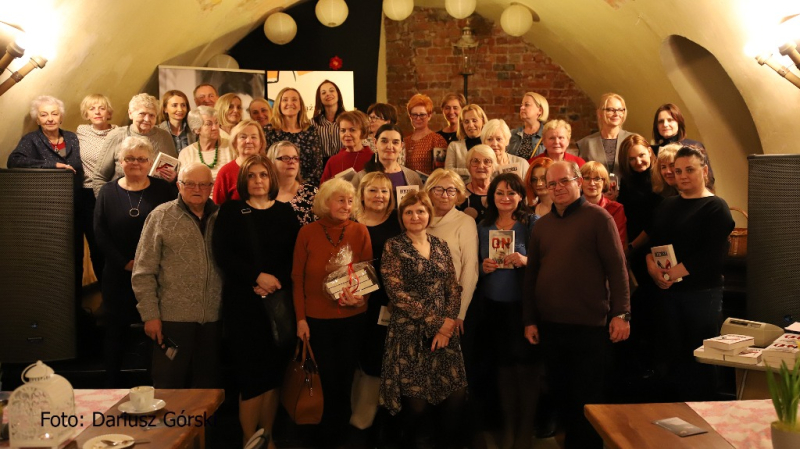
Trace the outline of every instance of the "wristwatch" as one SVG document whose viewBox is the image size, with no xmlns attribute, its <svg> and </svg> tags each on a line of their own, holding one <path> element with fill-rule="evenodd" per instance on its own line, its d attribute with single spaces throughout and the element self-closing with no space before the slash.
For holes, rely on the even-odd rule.
<svg viewBox="0 0 800 449">
<path fill-rule="evenodd" d="M 626 322 L 630 322 L 631 318 L 631 314 L 630 312 L 626 312 L 619 315 L 615 316 L 615 318 L 619 318 Z"/>
</svg>

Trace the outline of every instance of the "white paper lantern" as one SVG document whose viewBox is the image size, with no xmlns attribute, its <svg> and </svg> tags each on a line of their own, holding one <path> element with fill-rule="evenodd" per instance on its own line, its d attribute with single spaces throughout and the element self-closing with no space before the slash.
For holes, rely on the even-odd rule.
<svg viewBox="0 0 800 449">
<path fill-rule="evenodd" d="M 330 27 L 336 27 L 342 24 L 346 20 L 349 11 L 347 5 L 344 0 L 319 0 L 315 8 L 315 14 L 319 21 L 324 25 Z"/>
<path fill-rule="evenodd" d="M 297 25 L 293 18 L 287 14 L 280 12 L 270 15 L 265 22 L 264 27 L 264 31 L 267 38 L 272 42 L 279 45 L 283 45 L 293 40 L 297 32 Z"/>
<path fill-rule="evenodd" d="M 476 0 L 446 0 L 445 5 L 447 12 L 453 17 L 457 19 L 463 19 L 470 16 L 475 10 L 476 6 Z"/>
<path fill-rule="evenodd" d="M 219 54 L 211 58 L 206 65 L 207 67 L 214 68 L 234 69 L 239 69 L 239 65 L 237 61 L 229 55 L 225 54 Z"/>
<path fill-rule="evenodd" d="M 56 447 L 73 436 L 74 431 L 80 428 L 79 418 L 75 414 L 74 392 L 72 386 L 64 377 L 55 374 L 51 368 L 40 361 L 24 369 L 21 377 L 24 383 L 11 394 L 8 407 L 10 442 L 11 447 Z"/>
<path fill-rule="evenodd" d="M 530 9 L 520 4 L 512 4 L 502 13 L 500 22 L 502 28 L 508 35 L 517 37 L 525 34 L 531 27 L 533 23 L 533 18 Z"/>
<path fill-rule="evenodd" d="M 413 11 L 414 5 L 413 0 L 383 0 L 383 13 L 390 19 L 396 21 L 402 21 L 409 17 Z"/>
</svg>

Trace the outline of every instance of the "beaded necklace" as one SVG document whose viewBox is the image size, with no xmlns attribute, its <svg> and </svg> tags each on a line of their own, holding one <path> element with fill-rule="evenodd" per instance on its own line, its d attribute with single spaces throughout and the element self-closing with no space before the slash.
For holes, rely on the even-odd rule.
<svg viewBox="0 0 800 449">
<path fill-rule="evenodd" d="M 325 235 L 327 239 L 331 244 L 334 248 L 338 247 L 341 242 L 342 242 L 346 229 L 346 228 L 349 224 L 348 225 L 344 225 L 344 226 L 337 242 L 334 245 L 333 241 L 329 235 L 327 229 L 324 225 L 322 227 Z"/>
<path fill-rule="evenodd" d="M 215 153 L 213 162 L 210 164 L 206 163 L 203 157 L 201 149 L 201 145 L 199 141 L 197 143 L 198 149 L 198 153 L 201 163 L 202 163 L 211 169 L 212 169 L 216 166 L 218 158 L 219 148 L 219 140 L 216 141 L 215 149 Z"/>
</svg>

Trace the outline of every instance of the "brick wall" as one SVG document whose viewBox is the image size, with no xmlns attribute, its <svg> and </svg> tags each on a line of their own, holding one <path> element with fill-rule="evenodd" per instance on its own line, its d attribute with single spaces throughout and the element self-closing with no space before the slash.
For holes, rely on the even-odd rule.
<svg viewBox="0 0 800 449">
<path fill-rule="evenodd" d="M 474 13 L 469 20 L 474 34 L 480 45 L 477 50 L 475 74 L 469 77 L 469 102 L 478 104 L 486 111 L 488 118 L 503 118 L 512 129 L 523 125 L 517 115 L 523 92 L 532 91 L 542 94 L 549 102 L 551 119 L 558 118 L 567 120 L 572 125 L 574 142 L 597 129 L 594 103 L 557 64 L 553 63 L 545 53 L 522 39 L 506 35 L 499 25 Z M 439 105 L 444 95 L 450 92 L 463 92 L 463 78 L 459 73 L 460 59 L 452 44 L 458 40 L 467 20 L 457 20 L 448 15 L 444 9 L 426 8 L 415 8 L 413 15 L 401 22 L 385 19 L 387 66 L 387 95 L 389 103 L 398 107 L 401 128 L 410 132 L 412 128 L 405 110 L 408 99 L 417 92 L 429 95 L 434 103 L 436 115 L 429 126 L 436 132 L 446 124 Z"/>
</svg>

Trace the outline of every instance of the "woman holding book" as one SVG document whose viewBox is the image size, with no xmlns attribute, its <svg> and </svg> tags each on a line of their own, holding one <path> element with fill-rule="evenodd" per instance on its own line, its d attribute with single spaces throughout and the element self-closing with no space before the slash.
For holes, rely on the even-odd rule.
<svg viewBox="0 0 800 449">
<path fill-rule="evenodd" d="M 487 145 L 480 144 L 469 150 L 466 155 L 466 159 L 470 176 L 470 181 L 465 185 L 466 195 L 466 200 L 456 206 L 457 208 L 473 218 L 477 224 L 483 219 L 487 204 L 487 195 L 489 184 L 494 176 L 497 165 L 497 160 L 494 151 Z"/>
<path fill-rule="evenodd" d="M 331 299 L 323 289 L 323 281 L 328 274 L 350 262 L 355 263 L 370 261 L 374 255 L 366 225 L 350 220 L 355 194 L 352 184 L 342 179 L 332 179 L 321 186 L 315 198 L 313 210 L 319 219 L 301 228 L 295 245 L 292 274 L 298 338 L 308 338 L 316 356 L 324 394 L 324 407 L 320 431 L 321 444 L 315 445 L 337 447 L 344 444 L 351 415 L 351 390 L 367 307 L 366 297 L 354 294 L 346 288 L 336 301 Z M 349 247 L 352 256 L 347 261 L 335 256 Z"/>
<path fill-rule="evenodd" d="M 718 335 L 720 329 L 723 288 L 723 265 L 728 249 L 728 237 L 735 226 L 727 203 L 715 195 L 706 187 L 708 171 L 705 155 L 697 148 L 683 147 L 676 153 L 674 170 L 680 195 L 664 199 L 656 211 L 651 227 L 647 233 L 652 247 L 671 245 L 676 260 L 668 266 L 659 266 L 652 253 L 646 256 L 648 272 L 660 290 L 659 303 L 661 308 L 660 321 L 663 327 L 659 344 L 663 346 L 665 357 L 663 374 L 671 385 L 675 387 L 673 400 L 713 400 L 715 389 L 715 372 L 712 366 L 698 364 L 693 358 L 692 351 L 703 344 L 703 340 Z"/>
<path fill-rule="evenodd" d="M 371 427 L 378 411 L 378 397 L 380 385 L 381 368 L 387 331 L 386 323 L 379 322 L 382 314 L 388 314 L 389 300 L 386 290 L 379 280 L 380 289 L 370 294 L 367 305 L 366 320 L 360 344 L 358 360 L 359 369 L 356 373 L 352 402 L 353 410 L 350 423 L 360 431 Z M 387 240 L 400 235 L 402 231 L 398 219 L 395 204 L 394 187 L 391 180 L 385 173 L 377 171 L 365 175 L 357 188 L 356 199 L 356 220 L 367 227 L 372 245 L 376 249 L 373 265 L 380 274 L 382 250 Z"/>
<path fill-rule="evenodd" d="M 364 166 L 374 155 L 370 148 L 362 143 L 369 130 L 368 117 L 360 111 L 355 110 L 341 113 L 336 120 L 341 146 L 341 151 L 329 158 L 325 166 L 321 180 L 323 183 L 337 175 L 348 181 L 352 180 L 356 173 L 362 170 Z"/>
<path fill-rule="evenodd" d="M 445 168 L 454 170 L 467 182 L 470 178 L 468 166 L 466 159 L 466 153 L 475 146 L 481 144 L 481 132 L 485 123 L 489 120 L 481 107 L 472 103 L 462 109 L 458 127 L 457 136 L 459 140 L 450 142 L 448 146 L 445 162 Z"/>
<path fill-rule="evenodd" d="M 520 157 L 507 153 L 506 149 L 510 139 L 511 133 L 505 121 L 498 119 L 488 120 L 481 132 L 481 137 L 482 143 L 489 146 L 495 153 L 498 166 L 497 173 L 512 172 L 516 174 L 521 178 L 525 175 L 529 167 L 528 161 Z"/>
<path fill-rule="evenodd" d="M 323 165 L 322 153 L 319 146 L 319 140 L 316 129 L 306 115 L 306 109 L 302 98 L 296 89 L 288 87 L 281 90 L 276 97 L 272 117 L 269 124 L 265 130 L 268 146 L 284 140 L 292 142 L 300 150 L 300 172 L 303 179 L 314 186 L 318 186 L 322 175 Z"/>
<path fill-rule="evenodd" d="M 212 199 L 218 206 L 231 199 L 239 200 L 238 181 L 240 168 L 246 159 L 255 154 L 265 154 L 266 140 L 263 130 L 255 120 L 243 120 L 231 130 L 231 144 L 233 151 L 237 154 L 237 158 L 223 166 L 218 173 L 213 187 Z"/>
<path fill-rule="evenodd" d="M 294 244 L 300 227 L 290 206 L 275 200 L 278 190 L 273 163 L 262 153 L 257 153 L 242 160 L 237 183 L 238 199 L 227 201 L 220 208 L 213 234 L 214 255 L 224 279 L 222 293 L 223 315 L 235 362 L 240 391 L 239 404 L 239 417 L 245 443 L 260 426 L 270 435 L 279 402 L 279 393 L 285 367 L 291 356 L 292 347 L 280 347 L 275 344 L 267 310 L 268 302 L 289 300 L 292 294 L 291 271 Z M 245 125 L 262 131 L 258 125 Z M 268 447 L 275 448 L 274 442 L 270 441 Z"/>
<path fill-rule="evenodd" d="M 316 220 L 317 218 L 313 211 L 313 205 L 315 197 L 318 191 L 317 187 L 304 181 L 300 173 L 300 160 L 299 151 L 294 143 L 287 141 L 280 141 L 269 148 L 267 155 L 273 162 L 276 168 L 277 180 L 279 187 L 279 193 L 275 200 L 291 204 L 299 222 L 303 226 Z"/>
<path fill-rule="evenodd" d="M 220 124 L 217 113 L 213 108 L 206 106 L 199 106 L 188 114 L 188 122 L 190 127 L 198 136 L 197 142 L 181 151 L 177 158 L 182 166 L 187 166 L 193 163 L 199 162 L 210 168 L 212 173 L 212 179 L 215 180 L 218 173 L 223 166 L 234 160 L 236 156 L 229 146 L 229 141 L 220 137 Z"/>
<path fill-rule="evenodd" d="M 404 233 L 387 241 L 383 254 L 381 271 L 392 308 L 392 313 L 387 334 L 379 401 L 393 415 L 403 410 L 405 433 L 401 447 L 423 447 L 432 427 L 426 417 L 426 411 L 431 405 L 437 406 L 439 419 L 436 426 L 441 442 L 437 447 L 457 447 L 460 412 L 465 399 L 467 382 L 456 323 L 461 301 L 457 275 L 447 243 L 426 231 L 435 209 L 426 192 L 410 192 L 399 205 L 399 213 Z"/>
<path fill-rule="evenodd" d="M 400 128 L 396 125 L 392 124 L 387 124 L 380 127 L 375 134 L 376 142 L 376 152 L 372 159 L 366 162 L 363 170 L 357 173 L 352 180 L 353 185 L 357 188 L 363 177 L 367 174 L 373 172 L 382 172 L 392 181 L 393 189 L 399 186 L 404 186 L 415 185 L 421 187 L 423 184 L 420 177 L 415 171 L 401 165 L 398 160 L 402 152 L 402 136 Z"/>
<path fill-rule="evenodd" d="M 118 161 L 123 170 L 124 176 L 114 181 L 104 184 L 99 193 L 95 209 L 94 226 L 97 243 L 104 256 L 104 278 L 101 284 L 106 331 L 104 342 L 104 359 L 106 371 L 106 388 L 120 387 L 119 377 L 125 340 L 131 324 L 142 322 L 136 307 L 137 303 L 131 284 L 131 278 L 135 253 L 145 221 L 151 211 L 161 204 L 174 199 L 177 194 L 176 186 L 162 179 L 148 176 L 155 154 L 152 143 L 143 136 L 131 136 L 124 139 L 119 146 Z"/>
<path fill-rule="evenodd" d="M 470 317 L 476 316 L 479 321 L 476 328 L 483 337 L 477 344 L 475 358 L 490 367 L 494 375 L 497 395 L 487 395 L 491 398 L 498 397 L 501 409 L 503 426 L 501 447 L 529 447 L 532 437 L 539 392 L 540 369 L 536 353 L 537 347 L 528 343 L 524 336 L 524 326 L 522 320 L 522 283 L 527 263 L 527 243 L 536 218 L 525 204 L 526 189 L 521 179 L 513 173 L 506 173 L 497 176 L 489 186 L 487 214 L 478 227 L 481 267 L 478 293 L 470 311 Z M 494 392 L 492 386 L 486 385 L 476 389 L 479 393 L 486 389 Z"/>
<path fill-rule="evenodd" d="M 439 134 L 432 131 L 429 127 L 429 123 L 432 116 L 433 102 L 426 94 L 414 94 L 407 104 L 407 111 L 412 125 L 414 129 L 413 133 L 405 137 L 404 142 L 406 153 L 406 167 L 429 175 L 433 171 L 434 163 L 434 149 L 440 149 L 445 150 L 447 146 L 446 140 Z"/>
</svg>

